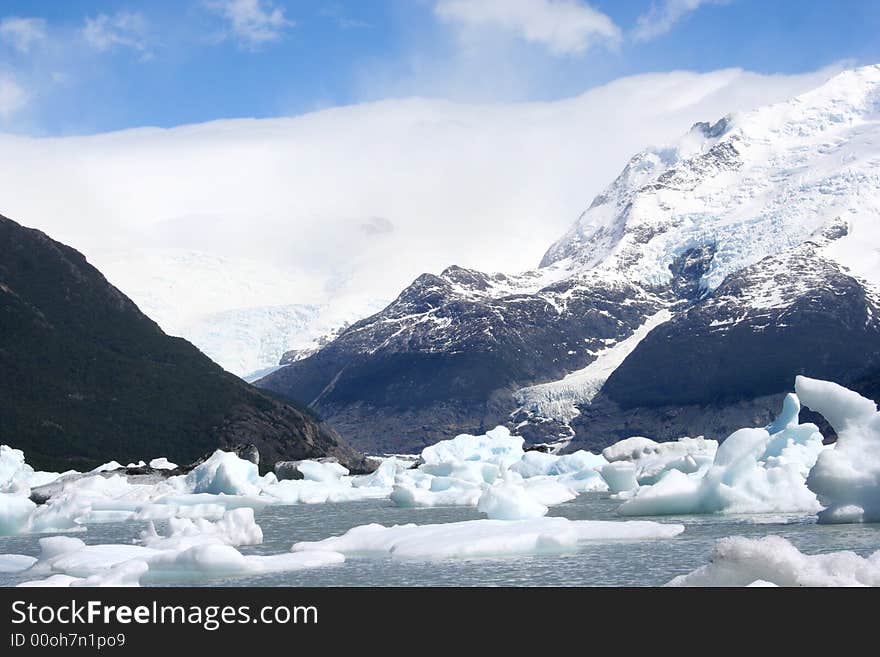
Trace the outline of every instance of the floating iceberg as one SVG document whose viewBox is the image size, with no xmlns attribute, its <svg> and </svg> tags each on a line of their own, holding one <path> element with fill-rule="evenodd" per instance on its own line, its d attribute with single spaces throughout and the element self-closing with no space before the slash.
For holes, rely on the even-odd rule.
<svg viewBox="0 0 880 657">
<path fill-rule="evenodd" d="M 638 486 L 637 476 L 638 472 L 638 468 L 636 464 L 628 461 L 618 461 L 604 465 L 599 468 L 599 473 L 608 486 L 608 490 L 613 493 L 619 493 L 636 489 Z"/>
<path fill-rule="evenodd" d="M 62 473 L 36 471 L 25 462 L 25 456 L 22 451 L 5 445 L 0 445 L 0 492 L 8 492 L 14 488 L 34 487 L 50 483 L 61 477 Z"/>
<path fill-rule="evenodd" d="M 583 450 L 561 456 L 534 451 L 525 452 L 520 460 L 508 468 L 526 478 L 541 476 L 555 476 L 571 474 L 589 470 L 593 470 L 607 463 L 604 456 L 594 454 Z"/>
<path fill-rule="evenodd" d="M 447 463 L 452 463 L 460 461 L 477 461 L 494 464 L 505 470 L 521 459 L 524 453 L 523 448 L 524 438 L 511 435 L 509 429 L 499 426 L 481 436 L 475 436 L 463 434 L 449 440 L 441 441 L 424 449 L 421 454 L 422 461 L 426 464 Z"/>
<path fill-rule="evenodd" d="M 222 451 L 218 449 L 204 462 L 191 471 L 186 477 L 186 483 L 189 490 L 194 493 L 201 493 L 235 495 L 259 495 L 263 481 L 259 476 L 257 465 L 241 458 L 234 453 Z"/>
<path fill-rule="evenodd" d="M 815 495 L 806 485 L 807 476 L 823 449 L 821 433 L 814 424 L 796 424 L 800 407 L 797 396 L 791 394 L 786 397 L 781 417 L 768 428 L 742 429 L 735 432 L 718 447 L 711 465 L 703 468 L 691 454 L 678 461 L 678 466 L 661 471 L 654 484 L 641 486 L 620 506 L 619 513 L 627 516 L 687 514 L 721 512 L 735 513 L 816 512 L 820 507 Z"/>
<path fill-rule="evenodd" d="M 9 554 L 0 555 L 0 573 L 17 573 L 26 570 L 32 566 L 38 559 L 27 555 Z"/>
<path fill-rule="evenodd" d="M 415 469 L 410 462 L 395 458 L 384 459 L 373 474 L 353 476 L 340 463 L 307 460 L 291 463 L 302 478 L 279 480 L 274 472 L 260 477 L 257 465 L 234 454 L 218 450 L 187 474 L 164 478 L 159 474 L 128 476 L 114 472 L 122 466 L 115 460 L 85 474 L 33 473 L 20 451 L 6 448 L 0 460 L 0 474 L 11 482 L 0 494 L 11 496 L 0 498 L 0 534 L 77 531 L 93 523 L 180 518 L 216 521 L 227 510 L 244 507 L 258 509 L 271 504 L 320 504 L 372 499 L 389 499 L 399 506 L 478 506 L 483 498 L 482 508 L 492 517 L 535 517 L 549 507 L 573 499 L 581 492 L 608 489 L 595 467 L 606 463 L 605 458 L 584 451 L 562 456 L 523 451 L 523 438 L 511 435 L 503 426 L 479 436 L 461 435 L 425 448 Z M 42 487 L 37 496 L 40 507 L 28 501 L 27 483 L 39 474 L 54 483 Z M 176 465 L 163 458 L 150 460 L 153 470 L 172 470 Z M 504 484 L 497 492 L 489 489 Z"/>
<path fill-rule="evenodd" d="M 152 521 L 141 537 L 142 543 L 147 547 L 165 550 L 187 548 L 207 543 L 216 543 L 233 546 L 254 545 L 261 544 L 263 540 L 262 530 L 255 520 L 253 508 L 244 507 L 227 511 L 216 523 L 202 518 L 191 519 L 181 518 L 169 518 L 168 523 L 168 536 L 159 536 Z"/>
<path fill-rule="evenodd" d="M 544 517 L 548 512 L 548 507 L 542 504 L 529 494 L 523 486 L 513 483 L 501 483 L 485 490 L 477 501 L 477 509 L 491 519 L 508 520 L 520 520 Z"/>
<path fill-rule="evenodd" d="M 155 470 L 174 470 L 180 467 L 176 464 L 171 462 L 165 457 L 161 457 L 153 459 L 149 462 L 149 467 Z"/>
<path fill-rule="evenodd" d="M 836 384 L 798 376 L 795 385 L 798 396 L 806 406 L 824 416 L 837 434 L 837 441 L 833 448 L 822 452 L 809 474 L 807 485 L 826 508 L 817 515 L 819 523 L 880 522 L 880 415 L 874 402 Z"/>
<path fill-rule="evenodd" d="M 669 582 L 667 586 L 707 586 L 711 587 L 758 586 L 806 586 L 815 587 L 846 586 L 880 586 L 880 550 L 865 558 L 849 551 L 835 552 L 816 555 L 805 555 L 785 539 L 775 536 L 768 536 L 758 539 L 732 537 L 719 540 L 716 544 L 709 564 L 701 567 L 689 574 L 677 577 Z"/>
<path fill-rule="evenodd" d="M 484 557 L 572 551 L 593 541 L 639 540 L 673 538 L 685 530 L 681 524 L 665 524 L 647 521 L 574 521 L 559 517 L 544 517 L 535 519 L 512 521 L 484 519 L 443 524 L 418 525 L 412 524 L 389 527 L 373 524 L 356 527 L 342 535 L 315 542 L 300 542 L 293 545 L 293 552 L 305 552 L 315 550 L 337 552 L 350 556 L 390 556 L 395 558 L 431 559 Z"/>
<path fill-rule="evenodd" d="M 693 438 L 685 437 L 673 442 L 658 443 L 645 437 L 630 437 L 604 449 L 602 455 L 610 465 L 598 468 L 613 493 L 622 493 L 636 489 L 637 487 L 654 484 L 672 470 L 689 474 L 708 468 L 712 464 L 719 442 L 701 437 Z"/>
<path fill-rule="evenodd" d="M 31 515 L 37 507 L 26 495 L 14 493 L 0 493 L 0 536 L 13 535 L 26 531 L 29 525 Z"/>
<path fill-rule="evenodd" d="M 421 455 L 422 464 L 415 469 L 407 469 L 397 472 L 390 498 L 397 506 L 475 506 L 491 519 L 523 519 L 540 517 L 547 513 L 546 507 L 557 505 L 575 498 L 579 492 L 607 490 L 607 486 L 596 470 L 597 466 L 607 463 L 604 458 L 584 451 L 562 456 L 541 453 L 535 451 L 523 452 L 523 438 L 511 435 L 507 429 L 500 426 L 482 436 L 463 435 L 425 448 Z"/>
<path fill-rule="evenodd" d="M 334 482 L 339 480 L 344 476 L 349 475 L 349 470 L 337 462 L 331 462 L 303 461 L 298 464 L 297 468 L 303 476 L 305 480 L 320 482 Z"/>
<path fill-rule="evenodd" d="M 262 543 L 262 531 L 255 522 L 252 508 L 242 508 L 229 511 L 216 523 L 203 520 L 173 520 L 169 522 L 169 534 L 160 536 L 152 525 L 141 537 L 141 544 L 86 545 L 81 539 L 67 536 L 55 536 L 40 539 L 41 554 L 37 560 L 20 555 L 0 555 L 0 567 L 5 566 L 7 570 L 45 578 L 24 582 L 21 586 L 136 586 L 145 581 L 164 582 L 185 579 L 225 576 L 237 576 L 296 570 L 342 563 L 345 557 L 338 552 L 318 551 L 297 554 L 287 553 L 272 555 L 244 555 L 236 547 Z"/>
</svg>

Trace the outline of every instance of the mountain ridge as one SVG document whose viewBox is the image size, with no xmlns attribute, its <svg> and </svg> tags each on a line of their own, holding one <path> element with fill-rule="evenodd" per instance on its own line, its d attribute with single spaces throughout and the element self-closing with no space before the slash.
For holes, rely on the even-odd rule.
<svg viewBox="0 0 880 657">
<path fill-rule="evenodd" d="M 751 375 L 742 373 L 731 400 L 720 395 L 675 399 L 683 407 L 704 408 L 705 427 L 724 433 L 708 416 L 724 408 L 731 428 L 763 420 L 772 397 L 789 388 L 795 374 L 819 375 L 811 361 L 831 363 L 857 346 L 869 351 L 863 363 L 868 368 L 876 352 L 876 302 L 880 281 L 880 232 L 875 228 L 880 188 L 880 65 L 842 73 L 821 87 L 788 101 L 695 126 L 674 145 L 640 152 L 544 256 L 538 269 L 511 276 L 450 267 L 439 276 L 423 274 L 383 311 L 355 324 L 316 354 L 268 375 L 258 385 L 307 400 L 331 422 L 342 422 L 354 440 L 375 447 L 384 441 L 395 450 L 421 445 L 426 434 L 441 438 L 462 430 L 480 431 L 496 420 L 518 429 L 532 441 L 562 437 L 602 442 L 575 416 L 567 421 L 519 414 L 515 395 L 526 387 L 552 384 L 588 367 L 608 348 L 627 340 L 651 317 L 666 309 L 673 317 L 654 327 L 600 386 L 593 402 L 613 415 L 643 408 L 639 429 L 654 437 L 667 437 L 659 399 L 628 398 L 621 382 L 629 370 L 651 377 L 661 348 L 648 349 L 672 328 L 681 332 L 677 358 L 689 364 L 688 376 L 708 390 L 717 390 L 725 376 L 700 359 L 723 353 L 718 346 L 732 333 L 707 329 L 719 322 L 762 311 L 766 322 L 743 325 L 741 346 L 777 364 L 772 386 L 753 390 L 751 408 L 743 392 Z M 778 295 L 796 300 L 804 328 L 788 361 L 772 358 L 783 346 L 785 304 L 776 304 Z M 848 370 L 849 355 L 838 369 L 822 367 L 823 377 L 847 380 L 866 373 Z M 692 331 L 703 336 L 702 352 L 688 355 L 686 336 Z M 827 317 L 865 317 L 864 326 L 850 321 L 833 333 Z M 431 427 L 430 407 L 444 418 Z M 774 257 L 794 269 L 785 277 Z M 674 365 L 665 365 L 667 381 L 674 380 Z M 810 295 L 830 285 L 830 294 Z M 701 427 L 696 419 L 687 430 Z"/>
</svg>

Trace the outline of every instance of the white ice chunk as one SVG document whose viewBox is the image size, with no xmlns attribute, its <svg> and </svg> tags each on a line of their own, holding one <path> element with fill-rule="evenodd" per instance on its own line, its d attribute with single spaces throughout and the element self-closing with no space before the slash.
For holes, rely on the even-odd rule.
<svg viewBox="0 0 880 657">
<path fill-rule="evenodd" d="M 220 543 L 233 546 L 253 545 L 262 544 L 263 534 L 260 527 L 255 521 L 253 509 L 248 506 L 226 511 L 220 520 L 214 522 L 201 518 L 192 519 L 180 518 L 169 518 L 168 523 L 168 536 L 158 535 L 152 522 L 141 536 L 143 544 L 154 549 L 179 549 L 205 543 Z"/>
<path fill-rule="evenodd" d="M 717 587 L 748 586 L 757 584 L 794 587 L 841 586 L 880 586 L 880 550 L 865 559 L 850 551 L 834 552 L 816 555 L 805 555 L 783 538 L 775 536 L 767 536 L 759 539 L 740 537 L 729 537 L 717 541 L 709 564 L 701 567 L 689 574 L 677 577 L 670 582 L 668 586 L 704 586 Z"/>
<path fill-rule="evenodd" d="M 525 478 L 540 476 L 553 476 L 569 474 L 586 470 L 595 470 L 608 462 L 602 455 L 596 455 L 582 449 L 573 453 L 560 456 L 534 451 L 526 452 L 520 461 L 511 466 L 510 470 L 518 473 Z"/>
<path fill-rule="evenodd" d="M 602 450 L 602 455 L 608 462 L 627 461 L 635 461 L 647 455 L 653 455 L 659 453 L 661 444 L 645 437 L 635 436 L 620 441 Z"/>
<path fill-rule="evenodd" d="M 0 573 L 16 573 L 26 570 L 32 566 L 38 559 L 27 555 L 11 554 L 2 554 L 0 557 Z"/>
<path fill-rule="evenodd" d="M 465 558 L 573 551 L 592 541 L 639 540 L 671 538 L 684 531 L 684 526 L 679 524 L 665 524 L 643 521 L 616 522 L 602 521 L 574 521 L 559 517 L 544 517 L 536 519 L 513 521 L 487 519 L 441 524 L 419 525 L 412 524 L 389 527 L 373 524 L 356 527 L 342 535 L 315 542 L 298 542 L 292 547 L 292 551 L 327 550 L 340 552 L 348 556 L 356 555 L 422 559 Z"/>
<path fill-rule="evenodd" d="M 36 506 L 26 495 L 15 493 L 0 493 L 0 536 L 6 536 L 18 534 L 28 530 L 30 517 Z"/>
<path fill-rule="evenodd" d="M 649 515 L 668 515 L 723 512 L 733 513 L 816 512 L 819 508 L 815 495 L 806 487 L 806 477 L 823 448 L 821 434 L 813 424 L 796 425 L 798 399 L 791 395 L 786 400 L 781 417 L 783 421 L 769 426 L 785 426 L 782 430 L 772 435 L 764 428 L 737 430 L 718 447 L 710 467 L 701 469 L 695 460 L 691 467 L 669 470 L 653 484 L 639 487 L 620 507 L 619 514 L 628 516 Z"/>
<path fill-rule="evenodd" d="M 476 485 L 471 485 L 467 488 L 460 486 L 453 487 L 442 490 L 436 490 L 426 489 L 408 484 L 402 483 L 393 487 L 390 498 L 397 506 L 406 507 L 464 506 L 476 506 L 483 493 L 483 488 Z"/>
<path fill-rule="evenodd" d="M 875 403 L 837 384 L 798 376 L 796 380 L 796 391 L 802 403 L 825 417 L 837 433 L 838 439 L 833 448 L 823 451 L 809 474 L 807 486 L 816 493 L 821 504 L 828 507 L 817 516 L 820 523 L 880 522 L 880 414 Z"/>
<path fill-rule="evenodd" d="M 149 467 L 155 470 L 174 470 L 178 468 L 178 465 L 169 461 L 166 457 L 163 457 L 152 459 L 149 463 Z"/>
<path fill-rule="evenodd" d="M 297 554 L 285 553 L 274 555 L 243 555 L 233 546 L 218 544 L 206 544 L 196 546 L 180 551 L 164 552 L 150 559 L 147 578 L 151 580 L 161 580 L 208 576 L 213 577 L 273 573 L 315 568 L 343 563 L 345 559 L 342 553 L 327 551 L 318 551 Z"/>
<path fill-rule="evenodd" d="M 159 536 L 152 527 L 141 537 L 145 545 L 121 544 L 87 545 L 80 539 L 58 536 L 40 539 L 41 555 L 30 567 L 30 573 L 50 577 L 23 583 L 28 586 L 136 586 L 145 580 L 164 582 L 182 579 L 260 574 L 319 567 L 344 562 L 344 554 L 320 551 L 299 554 L 285 553 L 273 555 L 244 555 L 233 546 L 254 544 L 262 541 L 262 531 L 254 522 L 252 509 L 242 508 L 230 511 L 218 522 L 179 520 L 170 520 L 168 536 Z"/>
<path fill-rule="evenodd" d="M 319 482 L 333 482 L 349 474 L 349 470 L 337 462 L 329 462 L 323 463 L 315 461 L 302 461 L 298 463 L 297 468 L 303 476 L 305 480 Z"/>
<path fill-rule="evenodd" d="M 517 436 L 511 436 L 509 429 L 499 426 L 481 436 L 462 434 L 450 440 L 441 441 L 424 449 L 420 455 L 425 464 L 445 463 L 459 461 L 480 461 L 494 464 L 502 468 L 506 468 L 520 460 L 523 455 L 523 448 L 524 438 Z"/>
<path fill-rule="evenodd" d="M 513 483 L 500 483 L 485 490 L 478 500 L 477 509 L 491 519 L 510 520 L 521 520 L 541 517 L 547 514 L 549 508 L 539 502 L 520 485 Z"/>
<path fill-rule="evenodd" d="M 222 494 L 233 495 L 258 495 L 260 491 L 260 480 L 257 465 L 249 461 L 240 458 L 234 453 L 216 450 L 211 457 L 191 471 L 186 477 L 186 483 L 192 493 Z"/>
<path fill-rule="evenodd" d="M 390 457 L 382 460 L 378 468 L 370 474 L 352 477 L 351 482 L 352 486 L 356 488 L 389 488 L 393 487 L 397 473 L 408 469 L 410 464 L 406 464 L 394 457 Z"/>
<path fill-rule="evenodd" d="M 599 467 L 599 472 L 606 483 L 610 492 L 617 493 L 634 489 L 639 485 L 636 478 L 638 470 L 637 466 L 633 463 L 628 461 L 615 461 Z"/>
<path fill-rule="evenodd" d="M 106 463 L 101 465 L 97 467 L 90 471 L 92 473 L 110 472 L 115 470 L 124 469 L 125 466 L 115 460 Z"/>
<path fill-rule="evenodd" d="M 81 581 L 83 579 L 61 574 L 55 574 L 45 579 L 39 580 L 31 580 L 20 583 L 15 586 L 20 587 L 38 587 L 42 588 L 59 587 L 69 587 L 74 582 Z"/>
<path fill-rule="evenodd" d="M 609 462 L 627 461 L 640 462 L 648 461 L 659 458 L 667 461 L 676 459 L 686 455 L 697 456 L 713 455 L 718 447 L 718 442 L 700 437 L 695 438 L 687 437 L 674 441 L 659 443 L 644 437 L 632 437 L 621 441 L 603 450 L 602 455 Z"/>
</svg>

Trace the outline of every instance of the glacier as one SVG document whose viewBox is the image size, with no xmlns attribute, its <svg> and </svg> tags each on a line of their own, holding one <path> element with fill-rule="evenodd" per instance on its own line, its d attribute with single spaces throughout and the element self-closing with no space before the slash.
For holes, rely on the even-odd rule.
<svg viewBox="0 0 880 657">
<path fill-rule="evenodd" d="M 672 279 L 670 267 L 678 256 L 698 245 L 713 245 L 714 255 L 700 282 L 703 290 L 713 290 L 730 274 L 809 240 L 833 222 L 844 220 L 850 231 L 826 250 L 828 255 L 845 265 L 859 261 L 856 274 L 875 284 L 880 283 L 880 272 L 875 259 L 851 258 L 850 254 L 863 253 L 866 238 L 876 245 L 876 229 L 873 221 L 880 170 L 874 145 L 880 111 L 875 97 L 880 83 L 880 64 L 842 72 L 821 86 L 787 101 L 728 115 L 713 125 L 699 124 L 677 142 L 637 153 L 618 177 L 563 236 L 546 252 L 541 266 L 561 264 L 586 268 L 596 273 L 620 271 L 645 284 L 661 284 Z"/>
<path fill-rule="evenodd" d="M 523 388 L 516 392 L 515 399 L 520 407 L 511 414 L 523 412 L 528 415 L 554 419 L 562 424 L 566 424 L 579 415 L 578 405 L 588 405 L 601 389 L 605 382 L 612 373 L 653 329 L 672 318 L 672 313 L 665 308 L 650 316 L 628 337 L 597 352 L 593 361 L 584 368 L 570 373 L 560 380 Z"/>
</svg>

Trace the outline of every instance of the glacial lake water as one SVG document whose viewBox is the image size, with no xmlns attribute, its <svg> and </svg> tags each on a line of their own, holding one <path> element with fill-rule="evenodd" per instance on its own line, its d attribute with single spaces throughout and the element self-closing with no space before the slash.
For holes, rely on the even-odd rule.
<svg viewBox="0 0 880 657">
<path fill-rule="evenodd" d="M 449 560 L 415 561 L 386 558 L 349 557 L 344 564 L 305 571 L 236 578 L 203 578 L 177 581 L 165 585 L 240 586 L 658 586 L 707 562 L 716 539 L 733 535 L 756 537 L 772 535 L 783 536 L 808 555 L 848 549 L 865 556 L 880 548 L 880 525 L 816 525 L 814 516 L 761 515 L 755 516 L 708 515 L 650 518 L 662 522 L 677 522 L 686 525 L 686 531 L 677 538 L 637 542 L 599 542 L 567 554 Z M 262 545 L 239 548 L 243 553 L 270 554 L 287 551 L 295 541 L 324 539 L 363 524 L 443 523 L 480 518 L 480 514 L 473 508 L 397 508 L 388 499 L 337 504 L 278 506 L 263 509 L 255 517 L 265 533 Z M 594 492 L 550 509 L 550 515 L 579 519 L 623 520 L 614 513 L 620 502 Z M 72 533 L 89 544 L 132 542 L 147 525 L 143 523 L 92 524 L 86 532 Z M 45 535 L 0 536 L 0 553 L 39 555 L 38 539 Z M 0 585 L 11 586 L 34 577 L 24 573 L 18 575 L 0 574 Z M 164 523 L 156 523 L 160 534 Z"/>
</svg>

